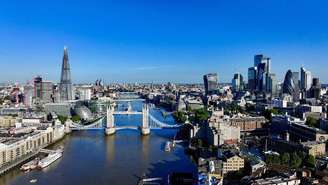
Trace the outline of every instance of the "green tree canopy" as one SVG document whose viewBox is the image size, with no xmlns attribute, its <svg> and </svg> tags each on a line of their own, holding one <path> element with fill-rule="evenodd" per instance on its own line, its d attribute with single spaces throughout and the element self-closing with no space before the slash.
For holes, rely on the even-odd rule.
<svg viewBox="0 0 328 185">
<path fill-rule="evenodd" d="M 312 170 L 316 169 L 315 168 L 316 163 L 315 158 L 313 155 L 307 155 L 305 158 L 303 163 L 304 165 L 305 166 L 311 169 Z"/>
<path fill-rule="evenodd" d="M 290 157 L 289 153 L 285 153 L 280 156 L 281 157 L 280 161 L 281 159 L 281 164 L 283 165 L 287 165 L 288 166 L 290 161 Z"/>
<path fill-rule="evenodd" d="M 267 109 L 263 111 L 262 115 L 267 119 L 271 121 L 272 119 L 272 114 L 278 115 L 276 114 L 281 114 L 281 112 L 280 112 L 276 109 Z"/>
<path fill-rule="evenodd" d="M 184 112 L 180 111 L 177 111 L 173 113 L 173 116 L 178 123 L 185 123 L 187 121 L 187 117 Z"/>
<path fill-rule="evenodd" d="M 205 109 L 196 109 L 194 115 L 195 113 L 194 120 L 194 121 L 198 123 L 203 123 L 201 122 L 207 121 L 207 120 L 209 117 L 209 112 Z"/>
<path fill-rule="evenodd" d="M 307 116 L 306 123 L 307 125 L 311 127 L 318 127 L 319 126 L 318 121 L 318 120 L 310 116 L 308 118 Z"/>
<path fill-rule="evenodd" d="M 68 118 L 67 116 L 59 115 L 58 114 L 58 118 L 61 123 L 64 124 Z"/>
<path fill-rule="evenodd" d="M 295 151 L 290 157 L 290 166 L 291 168 L 295 168 L 295 169 L 300 167 L 302 163 L 302 160 L 300 156 L 298 156 L 298 155 Z"/>
<path fill-rule="evenodd" d="M 79 115 L 76 115 L 72 116 L 71 120 L 74 122 L 78 122 L 81 121 L 81 117 Z"/>
</svg>

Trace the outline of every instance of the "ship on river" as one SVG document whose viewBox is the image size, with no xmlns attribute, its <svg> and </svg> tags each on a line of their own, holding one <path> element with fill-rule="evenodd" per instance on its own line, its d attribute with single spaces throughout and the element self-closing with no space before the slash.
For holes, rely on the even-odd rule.
<svg viewBox="0 0 328 185">
<path fill-rule="evenodd" d="M 62 157 L 63 150 L 59 149 L 51 153 L 46 157 L 43 159 L 39 161 L 38 166 L 41 170 L 42 169 L 48 166 L 54 162 L 58 159 Z"/>
</svg>

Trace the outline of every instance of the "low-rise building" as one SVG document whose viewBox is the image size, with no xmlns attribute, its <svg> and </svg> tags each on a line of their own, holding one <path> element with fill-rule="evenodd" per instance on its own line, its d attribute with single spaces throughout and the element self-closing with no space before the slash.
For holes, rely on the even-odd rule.
<svg viewBox="0 0 328 185">
<path fill-rule="evenodd" d="M 240 140 L 240 128 L 235 126 L 230 126 L 229 123 L 223 120 L 214 126 L 208 128 L 208 133 L 207 135 L 209 143 L 215 146 L 219 146 L 225 144 L 237 144 Z"/>
<path fill-rule="evenodd" d="M 268 146 L 270 150 L 276 151 L 280 153 L 291 153 L 297 151 L 301 151 L 309 155 L 317 156 L 321 156 L 325 154 L 326 147 L 325 143 L 312 141 L 306 142 L 300 142 L 302 143 L 287 141 L 288 140 L 276 139 L 272 139 L 268 141 Z"/>
<path fill-rule="evenodd" d="M 7 128 L 15 126 L 15 124 L 18 120 L 18 118 L 13 116 L 0 116 L 0 128 Z"/>
<path fill-rule="evenodd" d="M 304 147 L 307 152 L 307 154 L 314 156 L 321 156 L 325 154 L 326 152 L 326 144 L 322 142 L 318 142 L 310 141 L 309 142 L 305 142 L 301 143 L 303 147 Z"/>
<path fill-rule="evenodd" d="M 47 129 L 43 130 L 36 130 L 33 132 L 16 138 L 8 137 L 2 138 L 0 141 L 0 168 L 9 163 L 13 162 L 30 153 L 35 152 L 40 149 L 52 143 L 53 141 L 53 128 L 49 127 Z"/>
<path fill-rule="evenodd" d="M 243 158 L 238 155 L 234 153 L 229 150 L 224 152 L 218 156 L 219 160 L 221 163 L 222 171 L 222 175 L 223 175 L 229 172 L 239 171 L 240 169 L 244 168 L 245 162 Z"/>
<path fill-rule="evenodd" d="M 254 117 L 245 115 L 240 115 L 242 116 L 237 116 L 229 119 L 230 125 L 233 126 L 239 127 L 241 132 L 249 132 L 261 129 L 264 127 L 267 121 L 263 116 Z"/>
<path fill-rule="evenodd" d="M 235 144 L 239 142 L 240 140 L 240 128 L 237 126 L 231 125 L 229 121 L 229 118 L 225 117 L 223 113 L 223 109 L 218 111 L 214 111 L 208 121 L 207 135 L 207 139 L 209 143 L 215 146 L 219 146 L 225 144 Z"/>
<path fill-rule="evenodd" d="M 261 179 L 254 180 L 251 184 L 252 185 L 299 185 L 301 182 L 302 181 L 295 176 L 289 177 L 284 177 L 276 176 L 278 177 L 274 177 Z"/>
</svg>

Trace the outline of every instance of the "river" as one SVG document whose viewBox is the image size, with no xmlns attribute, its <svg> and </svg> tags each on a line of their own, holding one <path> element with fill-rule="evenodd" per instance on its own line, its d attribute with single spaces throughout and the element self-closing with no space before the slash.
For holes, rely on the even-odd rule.
<svg viewBox="0 0 328 185">
<path fill-rule="evenodd" d="M 30 179 L 38 179 L 35 184 L 44 185 L 133 185 L 137 183 L 139 177 L 145 174 L 150 177 L 161 177 L 165 179 L 170 172 L 196 172 L 196 165 L 191 161 L 190 157 L 184 154 L 184 148 L 179 145 L 170 152 L 164 152 L 164 146 L 166 141 L 174 137 L 176 130 L 168 129 L 170 130 L 153 130 L 149 136 L 141 136 L 139 131 L 131 130 L 123 130 L 117 131 L 115 135 L 109 136 L 105 136 L 103 130 L 83 131 L 76 131 L 67 136 L 62 140 L 51 147 L 54 148 L 60 146 L 64 146 L 64 152 L 63 157 L 45 169 L 32 171 L 28 173 L 23 173 L 17 168 L 0 177 L 0 185 L 21 185 L 30 184 Z M 131 115 L 119 115 L 115 117 L 115 124 L 119 125 L 130 125 L 137 126 L 141 124 L 141 116 Z M 160 120 L 165 120 L 166 122 L 174 124 L 172 116 L 163 117 L 160 110 L 153 109 L 149 112 Z M 143 102 L 136 101 L 132 103 L 133 110 L 141 110 Z M 119 104 L 119 110 L 126 106 L 123 102 Z"/>
</svg>

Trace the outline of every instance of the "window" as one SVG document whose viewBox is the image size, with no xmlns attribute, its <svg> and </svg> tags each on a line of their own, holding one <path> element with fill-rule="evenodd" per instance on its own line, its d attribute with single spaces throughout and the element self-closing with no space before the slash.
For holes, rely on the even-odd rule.
<svg viewBox="0 0 328 185">
<path fill-rule="evenodd" d="M 16 157 L 20 156 L 20 148 L 16 148 Z"/>
<path fill-rule="evenodd" d="M 4 164 L 6 161 L 6 152 L 4 150 L 2 153 L 2 160 Z"/>
</svg>

